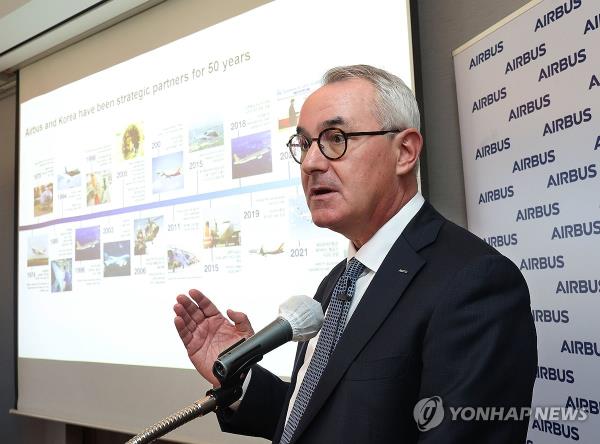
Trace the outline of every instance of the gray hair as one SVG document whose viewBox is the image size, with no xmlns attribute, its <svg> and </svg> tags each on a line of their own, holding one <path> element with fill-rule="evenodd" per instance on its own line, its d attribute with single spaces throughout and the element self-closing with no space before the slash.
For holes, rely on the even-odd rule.
<svg viewBox="0 0 600 444">
<path fill-rule="evenodd" d="M 384 129 L 400 129 L 413 128 L 420 129 L 420 114 L 414 94 L 399 77 L 381 69 L 368 65 L 352 65 L 335 67 L 327 71 L 323 77 L 323 84 L 325 85 L 340 81 L 354 79 L 364 79 L 373 85 L 376 91 L 374 107 L 375 116 Z"/>
</svg>

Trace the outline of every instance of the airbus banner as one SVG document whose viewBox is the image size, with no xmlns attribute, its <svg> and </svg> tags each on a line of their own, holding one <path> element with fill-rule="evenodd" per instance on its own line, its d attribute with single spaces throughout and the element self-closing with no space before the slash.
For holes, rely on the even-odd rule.
<svg viewBox="0 0 600 444">
<path fill-rule="evenodd" d="M 533 406 L 561 406 L 585 409 L 589 414 L 585 422 L 531 419 L 527 443 L 597 442 L 600 431 L 600 276 L 600 91 L 600 5 L 595 0 L 535 0 L 454 52 L 454 56 L 468 220 L 469 229 L 514 261 L 526 278 L 531 294 L 531 307 L 538 334 L 539 363 L 533 401 Z"/>
</svg>

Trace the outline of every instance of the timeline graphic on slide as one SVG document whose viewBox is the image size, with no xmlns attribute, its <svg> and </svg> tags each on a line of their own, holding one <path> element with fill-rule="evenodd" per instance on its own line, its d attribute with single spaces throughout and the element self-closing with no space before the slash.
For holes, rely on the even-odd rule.
<svg viewBox="0 0 600 444">
<path fill-rule="evenodd" d="M 189 367 L 172 324 L 174 296 L 196 287 L 207 293 L 219 307 L 246 311 L 257 328 L 271 321 L 279 304 L 293 294 L 312 295 L 325 274 L 345 256 L 349 242 L 339 234 L 313 226 L 300 181 L 300 167 L 291 157 L 285 144 L 297 127 L 304 100 L 319 86 L 321 76 L 331 66 L 366 62 L 392 71 L 410 83 L 412 77 L 406 29 L 398 29 L 397 21 L 408 13 L 402 4 L 393 7 L 394 25 L 388 28 L 401 35 L 397 58 L 378 51 L 359 54 L 361 36 L 347 35 L 344 47 L 309 55 L 310 63 L 298 64 L 289 49 L 321 48 L 325 33 L 309 33 L 296 43 L 288 41 L 287 21 L 282 19 L 288 1 L 276 1 L 159 48 L 20 104 L 19 214 L 19 326 L 19 355 L 23 357 L 179 367 Z M 366 30 L 381 26 L 381 18 L 376 10 L 359 11 Z M 325 16 L 335 17 L 343 3 L 310 1 Z M 133 340 L 132 321 L 146 326 L 143 342 Z M 292 356 L 281 359 L 287 368 Z"/>
</svg>

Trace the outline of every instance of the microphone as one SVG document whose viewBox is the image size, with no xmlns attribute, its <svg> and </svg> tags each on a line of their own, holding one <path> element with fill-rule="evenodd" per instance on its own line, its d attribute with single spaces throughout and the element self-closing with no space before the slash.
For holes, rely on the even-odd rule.
<svg viewBox="0 0 600 444">
<path fill-rule="evenodd" d="M 289 341 L 302 342 L 314 337 L 322 326 L 324 317 L 321 304 L 308 296 L 292 296 L 279 307 L 279 317 L 254 335 L 247 339 L 243 339 L 222 352 L 213 365 L 213 373 L 222 384 L 229 378 L 259 361 L 267 353 Z"/>
</svg>

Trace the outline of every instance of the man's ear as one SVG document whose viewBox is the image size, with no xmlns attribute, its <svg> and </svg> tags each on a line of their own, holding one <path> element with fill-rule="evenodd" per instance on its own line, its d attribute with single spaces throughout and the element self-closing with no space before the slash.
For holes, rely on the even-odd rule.
<svg viewBox="0 0 600 444">
<path fill-rule="evenodd" d="M 423 143 L 422 135 L 415 128 L 410 128 L 400 133 L 399 133 L 395 139 L 398 150 L 398 156 L 396 164 L 396 174 L 400 176 L 409 173 L 415 169 L 420 155 Z"/>
</svg>

